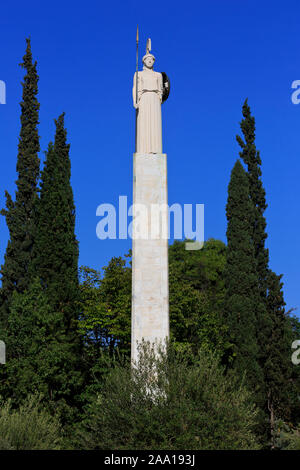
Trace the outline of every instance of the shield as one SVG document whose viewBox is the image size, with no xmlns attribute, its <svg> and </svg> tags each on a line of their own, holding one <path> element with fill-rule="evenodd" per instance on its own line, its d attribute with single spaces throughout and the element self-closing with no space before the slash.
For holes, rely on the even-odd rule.
<svg viewBox="0 0 300 470">
<path fill-rule="evenodd" d="M 162 102 L 164 102 L 168 99 L 170 91 L 170 80 L 166 73 L 165 72 L 161 72 L 163 81 L 163 91 Z"/>
</svg>

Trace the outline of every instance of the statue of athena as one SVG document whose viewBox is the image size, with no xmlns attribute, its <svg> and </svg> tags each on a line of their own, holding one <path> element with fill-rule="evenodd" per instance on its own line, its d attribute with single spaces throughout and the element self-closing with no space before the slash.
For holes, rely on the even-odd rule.
<svg viewBox="0 0 300 470">
<path fill-rule="evenodd" d="M 153 70 L 155 59 L 154 55 L 150 53 L 151 49 L 151 41 L 149 38 L 147 41 L 146 53 L 143 58 L 143 70 L 135 72 L 133 83 L 133 102 L 134 106 L 137 111 L 136 134 L 136 153 L 147 154 L 154 153 L 162 154 L 162 127 L 161 104 L 167 99 L 169 92 L 169 80 L 165 73 L 160 73 Z"/>
</svg>

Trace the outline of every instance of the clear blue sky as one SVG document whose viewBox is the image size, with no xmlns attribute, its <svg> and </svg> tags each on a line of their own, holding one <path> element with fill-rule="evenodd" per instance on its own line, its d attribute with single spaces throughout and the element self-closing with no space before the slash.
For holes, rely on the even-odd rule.
<svg viewBox="0 0 300 470">
<path fill-rule="evenodd" d="M 0 105 L 0 145 L 1 161 L 0 184 L 0 206 L 4 207 L 4 190 L 15 192 L 17 146 L 19 130 L 22 70 L 18 66 L 24 54 L 25 38 L 30 35 L 34 57 L 38 61 L 41 147 L 43 152 L 54 133 L 53 119 L 65 110 L 68 136 L 71 147 L 72 181 L 77 211 L 76 233 L 80 243 L 80 263 L 101 269 L 111 257 L 125 254 L 131 246 L 131 240 L 100 241 L 96 236 L 96 207 L 103 202 L 117 204 L 119 195 L 127 195 L 130 204 L 132 200 L 132 158 L 134 138 L 134 113 L 131 94 L 132 80 L 135 69 L 135 34 L 139 23 L 142 55 L 148 35 L 152 38 L 153 53 L 157 56 L 155 68 L 168 74 L 171 80 L 171 94 L 163 109 L 163 134 L 164 150 L 168 155 L 169 203 L 205 203 L 205 238 L 213 237 L 226 240 L 225 204 L 230 173 L 239 151 L 235 136 L 239 131 L 242 103 L 247 96 L 257 124 L 257 145 L 261 152 L 263 176 L 269 206 L 266 212 L 271 269 L 284 274 L 285 297 L 288 308 L 299 306 L 299 269 L 300 255 L 299 234 L 300 106 L 291 103 L 292 82 L 300 78 L 299 27 L 300 1 L 237 0 L 149 1 L 126 0 L 77 2 L 64 0 L 47 2 L 29 1 L 2 2 L 0 14 L 0 39 L 1 47 L 0 78 L 7 84 L 7 105 Z M 0 221 L 0 259 L 2 263 L 8 236 L 4 217 Z"/>
</svg>

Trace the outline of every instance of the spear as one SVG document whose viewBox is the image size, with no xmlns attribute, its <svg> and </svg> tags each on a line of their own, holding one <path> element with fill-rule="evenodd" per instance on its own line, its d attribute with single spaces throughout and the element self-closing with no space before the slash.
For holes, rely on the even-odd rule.
<svg viewBox="0 0 300 470">
<path fill-rule="evenodd" d="M 137 24 L 136 42 L 136 106 L 138 103 L 138 49 L 139 37 L 138 26 Z M 138 108 L 136 108 L 136 120 L 135 139 L 135 151 L 137 151 L 137 122 Z"/>
</svg>

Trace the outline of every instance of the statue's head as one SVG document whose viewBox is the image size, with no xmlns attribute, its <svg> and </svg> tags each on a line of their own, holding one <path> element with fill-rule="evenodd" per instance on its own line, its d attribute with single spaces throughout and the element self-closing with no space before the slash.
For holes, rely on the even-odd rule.
<svg viewBox="0 0 300 470">
<path fill-rule="evenodd" d="M 149 69 L 152 69 L 155 61 L 155 58 L 153 54 L 147 53 L 143 58 L 142 60 L 145 67 Z"/>
</svg>

